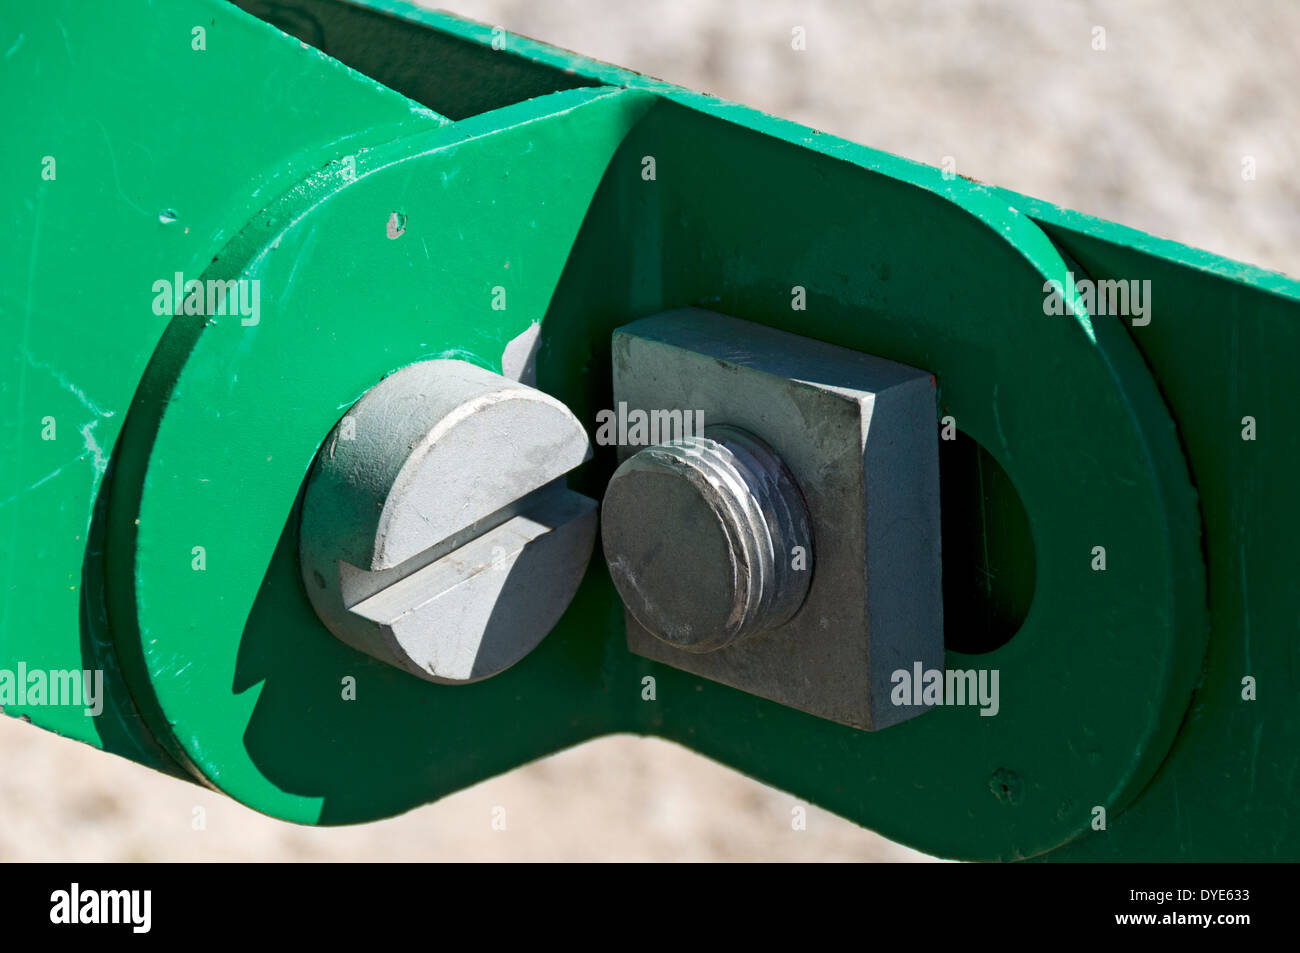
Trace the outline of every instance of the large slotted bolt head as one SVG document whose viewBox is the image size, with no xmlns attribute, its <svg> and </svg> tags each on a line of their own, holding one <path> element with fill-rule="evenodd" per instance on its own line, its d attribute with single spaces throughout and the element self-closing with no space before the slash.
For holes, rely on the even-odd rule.
<svg viewBox="0 0 1300 953">
<path fill-rule="evenodd" d="M 716 426 L 699 435 L 649 447 L 624 460 L 611 479 L 603 501 L 602 538 L 612 578 L 628 610 L 652 635 L 672 646 L 692 652 L 713 652 L 750 634 L 783 624 L 798 610 L 807 593 L 811 572 L 792 569 L 788 553 L 795 547 L 811 552 L 811 529 L 806 505 L 788 470 L 764 442 L 738 428 Z"/>
<path fill-rule="evenodd" d="M 364 395 L 331 433 L 318 456 L 304 496 L 300 534 L 300 559 L 304 585 L 317 615 L 335 636 L 357 649 L 429 681 L 456 684 L 488 678 L 520 660 L 542 640 L 566 609 L 584 574 L 592 550 L 596 525 L 596 502 L 567 489 L 564 475 L 592 455 L 584 427 L 562 403 L 537 390 L 462 361 L 438 360 L 414 364 L 387 377 Z"/>
</svg>

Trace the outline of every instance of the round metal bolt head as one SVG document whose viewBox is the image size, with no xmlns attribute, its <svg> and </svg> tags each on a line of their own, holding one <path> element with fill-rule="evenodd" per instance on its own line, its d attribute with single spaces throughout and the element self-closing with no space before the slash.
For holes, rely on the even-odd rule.
<svg viewBox="0 0 1300 953">
<path fill-rule="evenodd" d="M 704 434 L 646 448 L 624 461 L 611 478 L 602 505 L 602 541 L 613 581 L 631 615 L 657 638 L 678 648 L 697 653 L 714 651 L 754 633 L 785 623 L 797 612 L 807 593 L 811 574 L 811 524 L 804 500 L 792 476 L 772 450 L 754 436 L 731 426 L 709 427 Z"/>
<path fill-rule="evenodd" d="M 596 502 L 567 489 L 564 474 L 590 457 L 590 444 L 583 426 L 563 404 L 542 392 L 462 361 L 436 360 L 409 366 L 384 379 L 362 397 L 330 434 L 313 468 L 303 501 L 299 549 L 303 582 L 317 615 L 334 635 L 353 647 L 429 681 L 456 684 L 480 680 L 506 669 L 533 649 L 561 617 L 583 577 L 594 544 Z"/>
</svg>

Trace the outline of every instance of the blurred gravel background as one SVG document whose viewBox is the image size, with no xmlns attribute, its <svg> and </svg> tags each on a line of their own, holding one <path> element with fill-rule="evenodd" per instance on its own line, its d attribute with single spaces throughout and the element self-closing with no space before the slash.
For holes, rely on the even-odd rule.
<svg viewBox="0 0 1300 953">
<path fill-rule="evenodd" d="M 453 6 L 459 14 L 747 105 L 935 167 L 952 155 L 959 173 L 1274 270 L 1297 274 L 1300 228 L 1300 4 L 1290 0 L 1165 0 L 1094 2 L 1079 0 L 861 0 L 722 2 L 715 0 L 461 0 Z M 791 30 L 798 25 L 806 31 L 807 51 L 791 50 Z M 1256 179 L 1242 180 L 1242 160 L 1254 156 Z M 1104 29 L 1105 50 L 1094 50 L 1094 29 Z"/>
<path fill-rule="evenodd" d="M 1129 2 L 873 0 L 869 2 L 725 2 L 714 0 L 445 0 L 465 16 L 745 104 L 935 166 L 951 155 L 959 173 L 1295 276 L 1300 232 L 1300 3 L 1283 0 Z M 621 737 L 602 740 L 526 767 L 390 821 L 348 829 L 316 830 L 275 822 L 214 794 L 0 717 L 0 860 L 358 859 L 681 860 L 748 859 L 919 860 L 928 859 L 816 809 L 808 809 L 806 831 L 791 830 L 793 799 L 664 742 Z M 491 829 L 492 809 L 507 808 L 507 830 Z M 791 30 L 805 28 L 807 50 L 791 50 Z M 1256 179 L 1242 179 L 1243 157 L 1254 157 Z M 1105 50 L 1093 49 L 1098 26 L 1105 31 Z M 193 829 L 196 808 L 204 811 L 205 830 Z"/>
</svg>

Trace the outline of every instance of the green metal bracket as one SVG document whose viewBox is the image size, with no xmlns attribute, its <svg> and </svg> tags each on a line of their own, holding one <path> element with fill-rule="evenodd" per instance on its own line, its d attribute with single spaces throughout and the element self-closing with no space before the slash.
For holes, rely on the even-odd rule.
<svg viewBox="0 0 1300 953">
<path fill-rule="evenodd" d="M 6 714 L 222 791 L 258 810 L 301 823 L 346 824 L 399 813 L 558 749 L 616 731 L 664 736 L 922 850 L 965 859 L 1296 859 L 1300 833 L 1289 821 L 1297 795 L 1297 588 L 1289 552 L 1300 505 L 1286 488 L 1300 451 L 1275 410 L 1300 345 L 1300 283 L 976 183 L 490 28 L 391 2 L 120 2 L 110 10 L 54 0 L 7 19 L 5 70 L 17 135 L 3 156 L 9 229 L 1 238 L 0 326 L 5 328 L 0 513 L 7 592 L 0 602 L 0 701 Z M 610 332 L 633 319 L 691 304 L 930 370 L 960 439 L 941 444 L 947 667 L 1000 672 L 999 714 L 947 706 L 875 734 L 830 723 L 629 654 L 620 601 L 598 556 L 566 616 L 535 652 L 502 675 L 468 686 L 429 685 L 330 638 L 301 590 L 295 537 L 302 484 L 327 433 L 375 380 L 417 361 L 452 356 L 500 372 L 505 345 L 539 322 L 538 383 L 589 425 L 610 402 Z M 256 310 L 189 315 L 173 293 L 190 279 L 259 282 Z M 18 689 L 22 672 L 103 671 L 102 713 Z M 1141 322 L 1089 310 L 1083 281 L 1150 281 Z M 616 461 L 603 447 L 571 484 L 598 499 Z M 1062 288 L 1063 314 L 1044 313 L 1053 287 Z"/>
</svg>

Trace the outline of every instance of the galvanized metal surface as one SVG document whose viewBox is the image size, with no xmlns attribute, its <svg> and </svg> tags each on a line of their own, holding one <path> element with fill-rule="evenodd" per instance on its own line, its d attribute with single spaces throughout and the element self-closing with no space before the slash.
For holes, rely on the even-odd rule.
<svg viewBox="0 0 1300 953">
<path fill-rule="evenodd" d="M 667 567 L 683 564 L 678 599 L 706 595 L 692 580 L 705 576 L 701 558 L 690 559 L 702 536 L 648 488 L 624 500 L 619 475 L 646 450 L 630 456 L 611 479 L 604 503 L 604 526 L 635 520 L 617 536 L 613 550 L 605 528 L 606 557 L 630 611 L 627 642 L 632 652 L 858 729 L 881 729 L 926 711 L 917 699 L 895 697 L 895 673 L 942 668 L 944 647 L 940 555 L 938 444 L 933 377 L 926 371 L 699 309 L 680 309 L 621 327 L 613 337 L 613 397 L 630 412 L 680 408 L 702 416 L 706 424 L 736 427 L 770 444 L 796 486 L 780 496 L 803 496 L 812 532 L 781 540 L 777 556 L 786 574 L 803 580 L 806 594 L 796 614 L 769 621 L 765 631 L 703 655 L 685 652 L 654 634 L 654 620 L 641 619 L 640 603 L 628 601 L 628 579 L 643 575 L 652 600 L 668 586 L 655 577 L 656 553 Z M 620 457 L 635 453 L 636 447 L 620 446 Z"/>
<path fill-rule="evenodd" d="M 215 0 L 189 0 L 159 9 L 129 1 L 108 11 L 52 2 L 28 19 L 25 45 L 6 67 L 26 94 L 15 103 L 19 141 L 6 155 L 8 214 L 0 318 L 17 343 L 0 378 L 18 413 L 4 417 L 0 488 L 9 578 L 23 585 L 0 609 L 0 661 L 107 671 L 110 707 L 97 719 L 68 708 L 7 704 L 5 712 L 219 788 L 270 814 L 315 823 L 353 822 L 400 811 L 550 751 L 613 730 L 658 733 L 929 852 L 972 858 L 1296 857 L 1295 583 L 1290 552 L 1300 504 L 1288 489 L 1300 450 L 1279 424 L 1268 452 L 1242 436 L 1242 417 L 1275 422 L 1300 336 L 1297 283 L 942 173 L 534 43 L 492 51 L 490 29 L 385 3 L 379 13 L 328 2 L 263 5 L 397 93 Z M 620 604 L 598 560 L 551 638 L 502 676 L 465 687 L 432 686 L 355 652 L 328 636 L 302 593 L 292 532 L 297 497 L 319 445 L 342 411 L 385 374 L 420 360 L 452 356 L 498 372 L 505 345 L 540 321 L 537 383 L 588 422 L 610 405 L 609 333 L 629 319 L 694 304 L 934 372 L 941 414 L 981 448 L 972 465 L 1008 478 L 966 508 L 945 510 L 945 541 L 1020 502 L 1032 537 L 1007 545 L 1012 584 L 1033 574 L 1032 606 L 1013 639 L 976 657 L 949 652 L 946 666 L 1000 670 L 999 716 L 952 707 L 869 736 L 638 658 L 625 651 Z M 1043 315 L 1044 285 L 1068 275 L 1151 280 L 1151 323 L 1134 328 L 1109 315 Z M 260 279 L 262 320 L 153 314 L 154 282 L 174 275 Z M 606 449 L 572 479 L 573 488 L 597 498 L 616 462 Z M 471 67 L 488 57 L 511 83 L 482 99 Z M 946 576 L 965 575 L 969 553 L 945 551 Z M 57 158 L 57 179 L 42 179 L 32 156 Z M 192 50 L 192 28 L 206 23 L 208 50 Z M 358 679 L 356 701 L 341 700 L 343 677 Z M 1094 806 L 1108 809 L 1108 830 L 1093 831 Z M 641 699 L 644 676 L 658 679 L 654 702 Z M 1257 699 L 1242 699 L 1246 676 L 1260 679 Z M 1096 545 L 1109 555 L 1105 572 L 1090 568 Z M 41 440 L 44 416 L 57 420 L 57 439 Z M 806 310 L 791 309 L 793 286 L 805 289 Z M 943 470 L 944 490 L 970 476 Z M 195 104 L 239 101 L 238 113 Z M 1004 596 L 997 579 L 978 606 Z"/>
<path fill-rule="evenodd" d="M 634 619 L 667 646 L 689 652 L 712 652 L 788 622 L 804 603 L 811 576 L 812 528 L 801 493 L 778 456 L 762 441 L 740 429 L 723 425 L 709 428 L 703 433 L 639 450 L 615 471 L 603 500 L 602 539 L 612 580 Z"/>
<path fill-rule="evenodd" d="M 590 442 L 582 425 L 561 404 L 541 392 L 463 361 L 441 360 L 414 363 L 377 383 L 340 421 L 322 447 L 304 493 L 298 550 L 303 586 L 319 618 L 341 641 L 424 679 L 459 685 L 497 674 L 533 650 L 566 609 L 587 568 L 596 529 L 596 502 L 564 488 L 564 474 L 590 457 Z"/>
</svg>

